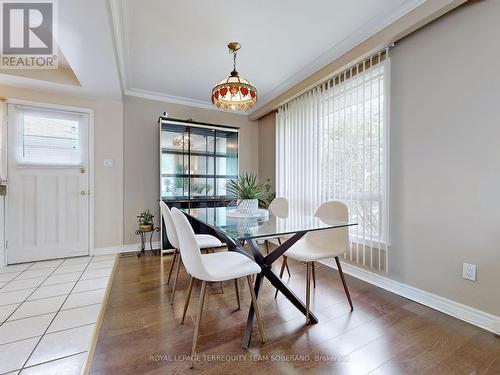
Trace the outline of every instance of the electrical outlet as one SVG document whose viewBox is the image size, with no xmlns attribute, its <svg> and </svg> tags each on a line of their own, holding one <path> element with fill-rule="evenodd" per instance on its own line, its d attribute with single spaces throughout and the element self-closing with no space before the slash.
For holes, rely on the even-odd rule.
<svg viewBox="0 0 500 375">
<path fill-rule="evenodd" d="M 465 279 L 473 281 L 476 281 L 476 265 L 467 263 L 463 263 L 463 273 L 462 277 Z"/>
</svg>

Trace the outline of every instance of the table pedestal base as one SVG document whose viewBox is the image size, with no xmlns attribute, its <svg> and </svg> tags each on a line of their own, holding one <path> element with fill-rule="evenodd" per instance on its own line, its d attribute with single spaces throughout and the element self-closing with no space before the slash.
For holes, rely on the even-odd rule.
<svg viewBox="0 0 500 375">
<path fill-rule="evenodd" d="M 281 280 L 272 270 L 272 264 L 276 261 L 294 244 L 308 232 L 306 231 L 297 232 L 293 235 L 265 257 L 262 253 L 256 239 L 248 240 L 250 247 L 250 252 L 243 247 L 245 241 L 236 241 L 229 237 L 224 233 L 187 214 L 196 233 L 204 233 L 214 235 L 222 242 L 226 243 L 229 251 L 235 251 L 244 255 L 252 259 L 261 266 L 262 271 L 255 278 L 254 290 L 258 299 L 258 297 L 262 284 L 264 278 L 268 279 L 273 286 L 280 292 L 301 312 L 306 316 L 306 309 L 305 305 Z M 253 324 L 255 319 L 253 307 L 254 306 L 250 305 L 244 337 L 241 344 L 242 348 L 248 348 L 251 340 Z M 314 324 L 318 322 L 317 317 L 310 311 L 310 324 Z"/>
<path fill-rule="evenodd" d="M 267 256 L 263 257 L 259 246 L 255 240 L 249 241 L 252 248 L 252 253 L 258 252 L 261 256 L 254 260 L 262 267 L 262 272 L 256 276 L 255 280 L 254 289 L 256 296 L 258 297 L 264 277 L 295 306 L 300 311 L 306 316 L 306 306 L 282 281 L 272 270 L 271 265 L 287 250 L 306 233 L 297 233 L 273 251 Z M 253 307 L 251 304 L 248 314 L 246 327 L 241 346 L 246 349 L 248 348 L 251 340 L 253 325 L 255 316 Z M 310 311 L 310 324 L 316 324 L 318 321 L 317 317 Z"/>
</svg>

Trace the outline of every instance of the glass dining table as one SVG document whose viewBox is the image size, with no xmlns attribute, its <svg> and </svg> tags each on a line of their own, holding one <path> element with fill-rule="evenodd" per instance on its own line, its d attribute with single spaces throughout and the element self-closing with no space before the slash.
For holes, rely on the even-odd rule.
<svg viewBox="0 0 500 375">
<path fill-rule="evenodd" d="M 277 260 L 294 244 L 308 232 L 352 226 L 357 224 L 355 223 L 332 220 L 327 222 L 311 215 L 306 215 L 303 210 L 291 207 L 286 214 L 278 216 L 269 211 L 259 218 L 241 218 L 235 211 L 236 207 L 213 207 L 209 208 L 198 208 L 184 209 L 183 211 L 190 221 L 196 233 L 212 234 L 227 244 L 229 251 L 236 251 L 251 258 L 261 266 L 262 272 L 255 277 L 254 291 L 258 298 L 264 277 L 268 279 L 273 286 L 279 291 L 299 310 L 305 315 L 306 311 L 305 305 L 281 280 L 272 270 L 272 264 Z M 257 241 L 260 239 L 278 237 L 287 239 L 267 255 L 263 255 Z M 248 348 L 251 338 L 254 319 L 254 311 L 252 305 L 250 304 L 245 332 L 242 342 L 242 348 Z M 310 323 L 317 323 L 319 319 L 310 311 Z M 245 242 L 250 246 L 244 247 Z"/>
</svg>

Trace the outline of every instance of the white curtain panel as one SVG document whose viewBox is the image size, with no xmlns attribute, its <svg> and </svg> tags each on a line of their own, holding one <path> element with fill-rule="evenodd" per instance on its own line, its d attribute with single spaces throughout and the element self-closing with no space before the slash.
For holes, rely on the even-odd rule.
<svg viewBox="0 0 500 375">
<path fill-rule="evenodd" d="M 276 125 L 276 167 L 277 195 L 287 197 L 294 209 L 312 216 L 320 204 L 328 200 L 342 200 L 349 206 L 350 220 L 359 224 L 350 229 L 352 246 L 345 256 L 352 261 L 374 268 L 388 270 L 387 248 L 389 243 L 388 226 L 388 117 L 388 95 L 389 59 L 386 51 L 370 58 L 300 96 L 278 109 Z"/>
</svg>

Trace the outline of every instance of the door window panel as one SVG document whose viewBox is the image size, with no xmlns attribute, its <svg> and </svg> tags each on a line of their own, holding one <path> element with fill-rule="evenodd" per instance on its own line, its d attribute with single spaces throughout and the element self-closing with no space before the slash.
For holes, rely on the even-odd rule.
<svg viewBox="0 0 500 375">
<path fill-rule="evenodd" d="M 36 164 L 59 165 L 77 165 L 82 163 L 82 147 L 80 133 L 80 120 L 70 115 L 67 119 L 57 115 L 51 116 L 50 113 L 36 113 L 26 112 L 22 114 L 21 153 L 21 163 Z"/>
</svg>

